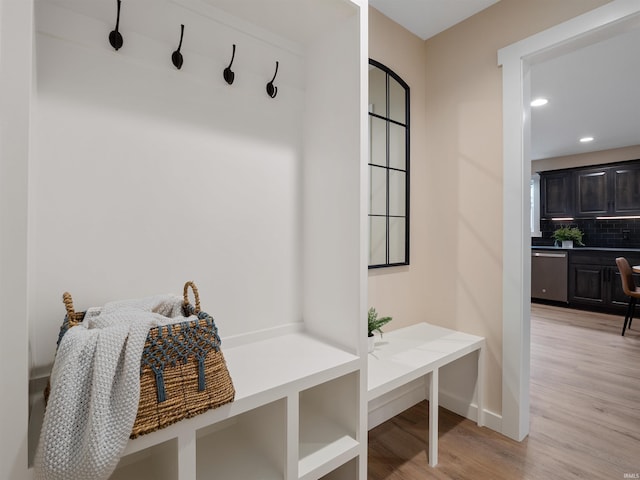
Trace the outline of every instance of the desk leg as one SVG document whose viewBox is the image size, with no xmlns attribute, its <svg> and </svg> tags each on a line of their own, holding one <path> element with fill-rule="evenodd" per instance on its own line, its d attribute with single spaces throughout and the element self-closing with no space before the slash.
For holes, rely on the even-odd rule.
<svg viewBox="0 0 640 480">
<path fill-rule="evenodd" d="M 485 368 L 485 349 L 483 345 L 478 351 L 478 362 L 477 385 L 476 393 L 477 413 L 477 426 L 485 426 L 484 404 Z"/>
<path fill-rule="evenodd" d="M 435 368 L 430 374 L 429 395 L 429 465 L 432 467 L 436 466 L 438 461 L 438 423 L 439 385 L 439 369 Z"/>
</svg>

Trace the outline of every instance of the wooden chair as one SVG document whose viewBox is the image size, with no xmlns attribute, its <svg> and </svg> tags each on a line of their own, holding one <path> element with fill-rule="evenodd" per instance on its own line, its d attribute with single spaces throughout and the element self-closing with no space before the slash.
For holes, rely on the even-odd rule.
<svg viewBox="0 0 640 480">
<path fill-rule="evenodd" d="M 640 298 L 640 287 L 637 287 L 634 280 L 632 270 L 625 256 L 616 258 L 616 263 L 620 273 L 621 277 L 623 291 L 629 298 L 629 303 L 622 330 L 622 335 L 623 337 L 627 327 L 630 329 L 635 310 L 635 306 L 638 298 Z"/>
</svg>

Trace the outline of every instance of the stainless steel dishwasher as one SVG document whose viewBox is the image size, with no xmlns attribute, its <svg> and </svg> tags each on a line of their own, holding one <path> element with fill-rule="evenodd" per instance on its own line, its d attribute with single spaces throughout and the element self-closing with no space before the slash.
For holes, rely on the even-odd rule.
<svg viewBox="0 0 640 480">
<path fill-rule="evenodd" d="M 564 302 L 568 302 L 568 253 L 564 251 L 531 250 L 531 297 L 540 299 Z"/>
</svg>

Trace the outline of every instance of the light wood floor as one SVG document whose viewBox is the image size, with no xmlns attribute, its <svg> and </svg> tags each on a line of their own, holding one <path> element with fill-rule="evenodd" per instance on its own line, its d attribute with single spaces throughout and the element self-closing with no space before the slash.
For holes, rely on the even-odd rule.
<svg viewBox="0 0 640 480">
<path fill-rule="evenodd" d="M 427 462 L 428 402 L 422 402 L 369 432 L 369 480 L 450 479 L 530 479 L 534 480 L 567 479 L 611 479 L 640 478 L 640 318 L 634 320 L 633 329 L 621 336 L 622 317 L 534 304 L 532 308 L 531 335 L 531 411 L 530 434 L 523 442 L 516 442 L 441 408 L 439 427 L 439 464 L 434 468 L 429 467 Z"/>
</svg>

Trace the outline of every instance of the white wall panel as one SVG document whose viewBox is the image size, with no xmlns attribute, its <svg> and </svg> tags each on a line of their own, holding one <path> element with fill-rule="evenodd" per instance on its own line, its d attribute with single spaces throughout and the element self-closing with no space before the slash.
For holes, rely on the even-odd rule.
<svg viewBox="0 0 640 480">
<path fill-rule="evenodd" d="M 136 4 L 123 5 L 121 30 L 126 44 L 116 53 L 106 41 L 113 24 L 45 3 L 37 10 L 37 104 L 35 123 L 34 159 L 30 175 L 31 257 L 32 291 L 30 297 L 31 335 L 37 367 L 52 362 L 58 327 L 64 315 L 61 292 L 70 291 L 79 310 L 111 300 L 167 292 L 179 293 L 184 282 L 193 278 L 200 290 L 203 308 L 215 317 L 224 337 L 301 321 L 301 195 L 299 181 L 301 174 L 302 89 L 299 83 L 303 61 L 298 55 L 206 19 L 187 9 L 178 9 L 174 44 L 138 33 L 126 16 Z M 186 24 L 182 53 L 186 61 L 179 72 L 170 62 L 171 52 L 177 47 L 180 20 Z M 169 23 L 165 9 L 176 10 L 177 6 L 163 7 L 159 4 L 147 4 L 147 22 Z M 221 78 L 234 42 L 238 44 L 234 69 L 237 81 L 229 87 Z M 281 65 L 275 83 L 279 88 L 276 99 L 268 98 L 264 86 L 272 78 L 276 59 Z M 204 45 L 189 43 L 208 37 L 212 45 L 225 44 L 224 58 Z"/>
</svg>

